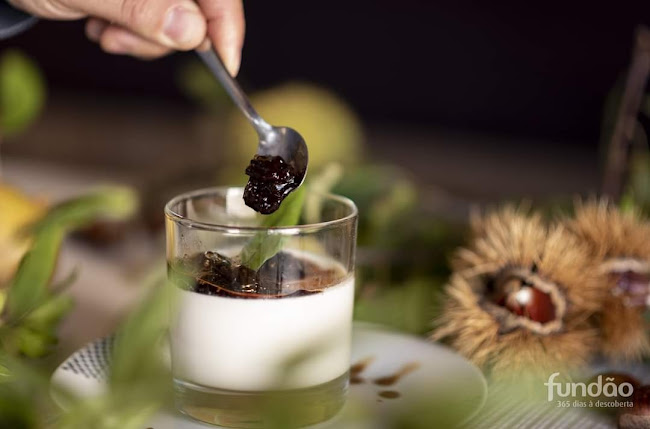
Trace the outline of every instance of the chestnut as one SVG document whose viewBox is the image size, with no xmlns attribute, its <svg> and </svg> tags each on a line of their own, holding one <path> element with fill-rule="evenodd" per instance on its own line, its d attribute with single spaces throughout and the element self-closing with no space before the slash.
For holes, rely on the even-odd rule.
<svg viewBox="0 0 650 429">
<path fill-rule="evenodd" d="M 550 294 L 542 291 L 533 285 L 525 282 L 521 279 L 516 277 L 509 277 L 501 284 L 496 284 L 497 289 L 501 291 L 501 293 L 496 300 L 496 304 L 505 308 L 515 315 L 527 318 L 538 323 L 546 323 L 555 319 L 556 315 L 555 307 Z"/>
</svg>

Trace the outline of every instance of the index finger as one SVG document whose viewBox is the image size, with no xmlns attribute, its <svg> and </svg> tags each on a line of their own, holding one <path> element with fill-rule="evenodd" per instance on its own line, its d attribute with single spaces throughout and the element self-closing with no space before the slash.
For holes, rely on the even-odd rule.
<svg viewBox="0 0 650 429">
<path fill-rule="evenodd" d="M 207 32 L 208 36 L 223 60 L 231 75 L 236 76 L 240 66 L 241 58 L 241 51 L 244 43 L 245 23 L 244 10 L 242 0 L 197 0 L 207 20 Z"/>
</svg>

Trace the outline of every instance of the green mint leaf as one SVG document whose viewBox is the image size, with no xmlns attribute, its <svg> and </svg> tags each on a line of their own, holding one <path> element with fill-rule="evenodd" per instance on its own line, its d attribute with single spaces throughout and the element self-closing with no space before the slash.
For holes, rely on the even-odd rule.
<svg viewBox="0 0 650 429">
<path fill-rule="evenodd" d="M 36 331 L 45 332 L 53 334 L 59 321 L 73 308 L 73 301 L 71 296 L 59 294 L 52 296 L 41 305 L 27 315 L 22 324 Z"/>
<path fill-rule="evenodd" d="M 169 317 L 170 287 L 163 282 L 157 282 L 145 300 L 134 310 L 120 327 L 116 335 L 115 344 L 112 356 L 111 372 L 109 378 L 110 388 L 127 388 L 133 385 L 134 381 L 156 380 L 164 376 L 167 370 L 161 358 L 161 342 L 165 337 L 168 327 Z"/>
<path fill-rule="evenodd" d="M 44 218 L 32 225 L 32 230 L 37 230 L 51 226 L 57 226 L 67 231 L 87 226 L 99 218 L 115 220 L 121 220 L 132 216 L 138 208 L 138 198 L 136 192 L 127 187 L 115 186 L 99 188 L 90 194 L 62 202 L 50 208 Z"/>
<path fill-rule="evenodd" d="M 16 323 L 30 312 L 43 304 L 50 294 L 47 288 L 56 267 L 60 247 L 67 232 L 87 225 L 98 218 L 124 219 L 134 213 L 138 205 L 138 200 L 134 191 L 129 188 L 115 186 L 102 188 L 90 194 L 62 202 L 50 208 L 44 217 L 28 228 L 25 232 L 31 234 L 33 241 L 32 246 L 23 257 L 14 277 L 9 284 L 5 309 L 8 323 Z M 35 350 L 39 347 L 28 347 Z"/>
<path fill-rule="evenodd" d="M 32 246 L 23 257 L 19 265 L 16 273 L 9 285 L 6 307 L 9 322 L 17 321 L 40 304 L 47 294 L 47 286 L 55 269 L 59 251 L 64 235 L 63 229 L 55 227 L 46 227 L 40 229 L 34 236 Z"/>
<path fill-rule="evenodd" d="M 19 350 L 22 355 L 31 358 L 37 358 L 46 355 L 56 343 L 57 340 L 55 335 L 49 332 L 42 332 L 22 326 L 16 329 L 15 333 L 17 336 Z"/>
<path fill-rule="evenodd" d="M 258 233 L 246 244 L 241 253 L 241 263 L 250 269 L 257 270 L 269 259 L 281 250 L 286 237 L 275 233 L 271 230 Z M 306 186 L 302 185 L 287 197 L 276 212 L 264 217 L 261 226 L 267 228 L 291 226 L 297 225 L 300 219 L 304 204 L 306 195 Z"/>
<path fill-rule="evenodd" d="M 310 184 L 310 192 L 305 201 L 304 214 L 305 222 L 310 224 L 317 223 L 321 220 L 321 212 L 324 199 L 321 197 L 329 192 L 339 183 L 343 176 L 343 166 L 339 163 L 333 162 L 324 166 L 320 172 Z"/>
</svg>

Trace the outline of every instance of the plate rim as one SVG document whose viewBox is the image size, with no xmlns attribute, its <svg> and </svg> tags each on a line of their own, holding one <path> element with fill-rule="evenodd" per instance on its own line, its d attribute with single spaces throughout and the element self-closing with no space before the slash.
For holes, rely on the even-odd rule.
<svg viewBox="0 0 650 429">
<path fill-rule="evenodd" d="M 405 332 L 391 326 L 363 321 L 353 321 L 353 330 L 357 329 L 397 335 L 403 337 L 425 344 L 434 348 L 439 348 L 447 351 L 466 365 L 476 379 L 480 381 L 480 398 L 473 410 L 469 413 L 459 422 L 459 426 L 463 426 L 477 416 L 484 407 L 487 401 L 489 387 L 485 376 L 481 370 L 471 361 L 447 345 L 435 341 L 431 341 L 424 337 L 409 332 Z M 61 409 L 66 410 L 65 399 L 58 393 L 61 389 L 55 381 L 55 377 L 62 372 L 66 371 L 63 367 L 72 357 L 99 342 L 114 338 L 115 333 L 106 336 L 97 338 L 86 343 L 74 351 L 61 362 L 52 373 L 50 380 L 50 395 L 53 400 Z M 100 381 L 96 382 L 100 384 L 106 381 L 105 377 Z"/>
</svg>

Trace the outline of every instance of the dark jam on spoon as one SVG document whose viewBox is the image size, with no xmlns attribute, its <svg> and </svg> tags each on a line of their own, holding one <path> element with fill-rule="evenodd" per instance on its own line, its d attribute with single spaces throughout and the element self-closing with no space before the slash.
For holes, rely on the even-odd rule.
<svg viewBox="0 0 650 429">
<path fill-rule="evenodd" d="M 256 155 L 251 161 L 245 172 L 250 177 L 244 191 L 244 200 L 247 206 L 262 214 L 270 214 L 276 211 L 286 196 L 298 187 L 303 179 L 292 165 L 286 162 L 279 156 L 270 156 Z"/>
</svg>

